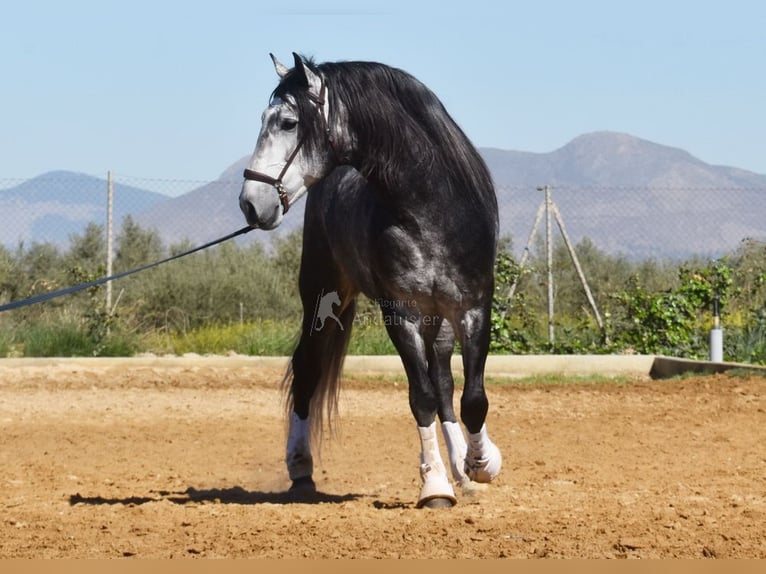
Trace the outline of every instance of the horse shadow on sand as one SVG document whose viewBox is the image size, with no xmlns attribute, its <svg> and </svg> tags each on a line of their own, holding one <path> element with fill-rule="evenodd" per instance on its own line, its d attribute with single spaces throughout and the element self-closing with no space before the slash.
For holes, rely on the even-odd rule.
<svg viewBox="0 0 766 574">
<path fill-rule="evenodd" d="M 370 496 L 361 494 L 332 494 L 314 490 L 291 490 L 280 492 L 251 491 L 238 486 L 228 488 L 200 489 L 189 487 L 184 491 L 167 491 L 163 490 L 151 491 L 148 496 L 107 497 L 99 496 L 84 496 L 78 493 L 69 496 L 69 502 L 71 506 L 79 504 L 99 506 L 104 505 L 118 505 L 135 506 L 155 502 L 168 501 L 178 505 L 211 503 L 220 504 L 257 505 L 262 504 L 338 504 L 356 500 Z"/>
</svg>

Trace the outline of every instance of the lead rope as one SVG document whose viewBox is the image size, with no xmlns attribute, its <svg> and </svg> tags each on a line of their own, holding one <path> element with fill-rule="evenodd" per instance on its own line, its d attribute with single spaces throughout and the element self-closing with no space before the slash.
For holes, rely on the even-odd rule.
<svg viewBox="0 0 766 574">
<path fill-rule="evenodd" d="M 107 282 L 125 277 L 160 265 L 186 256 L 224 242 L 251 231 L 253 227 L 247 226 L 225 236 L 181 253 L 168 257 L 164 259 L 129 270 L 118 273 L 58 290 L 44 293 L 24 299 L 0 305 L 0 312 L 7 311 L 39 303 L 101 285 Z"/>
</svg>

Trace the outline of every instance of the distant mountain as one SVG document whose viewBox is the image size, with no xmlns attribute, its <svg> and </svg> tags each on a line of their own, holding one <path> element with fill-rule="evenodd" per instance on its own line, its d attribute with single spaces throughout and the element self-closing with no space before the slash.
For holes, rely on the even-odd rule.
<svg viewBox="0 0 766 574">
<path fill-rule="evenodd" d="M 745 237 L 766 238 L 766 176 L 731 167 L 709 165 L 682 150 L 657 144 L 625 134 L 609 132 L 597 132 L 580 136 L 555 151 L 539 154 L 488 149 L 481 150 L 498 187 L 502 232 L 511 234 L 518 250 L 525 244 L 543 195 L 535 189 L 541 185 L 552 185 L 553 199 L 561 212 L 567 230 L 575 242 L 587 236 L 602 250 L 632 257 L 684 257 L 694 254 L 715 256 L 731 250 Z"/>
<path fill-rule="evenodd" d="M 26 242 L 64 244 L 68 242 L 70 234 L 82 232 L 90 221 L 106 226 L 107 182 L 103 179 L 84 174 L 65 171 L 52 171 L 0 191 L 0 245 L 15 246 L 21 241 Z M 117 183 L 113 186 L 115 200 L 113 214 L 115 226 L 119 225 L 125 215 L 143 211 L 166 199 L 164 195 Z"/>
<path fill-rule="evenodd" d="M 615 132 L 596 132 L 580 136 L 558 149 L 547 154 L 480 148 L 495 181 L 500 209 L 501 234 L 511 234 L 517 254 L 525 244 L 544 196 L 535 187 L 549 184 L 572 241 L 577 242 L 588 236 L 600 250 L 633 258 L 700 255 L 715 256 L 731 250 L 745 237 L 766 238 L 766 176 L 731 167 L 708 165 L 685 151 Z M 246 225 L 237 203 L 244 169 L 249 158 L 244 156 L 224 171 L 218 179 L 178 197 L 169 197 L 117 184 L 115 222 L 120 222 L 124 213 L 132 213 L 139 225 L 156 230 L 168 245 L 186 240 L 197 244 L 226 234 Z M 83 228 L 86 221 L 103 221 L 105 183 L 97 178 L 55 171 L 0 193 L 0 244 L 14 244 L 20 237 L 40 241 L 66 238 L 68 233 Z M 265 242 L 302 226 L 305 199 L 295 205 L 277 231 L 250 233 L 243 240 Z"/>
<path fill-rule="evenodd" d="M 683 150 L 658 144 L 626 134 L 611 132 L 594 132 L 577 137 L 559 149 L 546 153 L 533 153 L 482 148 L 482 153 L 499 185 L 534 186 L 544 184 L 560 187 L 644 187 L 663 188 L 684 187 L 689 188 L 764 187 L 766 176 L 734 168 L 709 165 Z"/>
</svg>

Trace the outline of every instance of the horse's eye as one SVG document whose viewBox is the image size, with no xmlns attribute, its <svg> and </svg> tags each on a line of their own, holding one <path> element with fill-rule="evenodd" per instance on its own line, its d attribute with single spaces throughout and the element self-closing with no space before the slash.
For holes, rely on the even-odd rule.
<svg viewBox="0 0 766 574">
<path fill-rule="evenodd" d="M 281 130 L 286 131 L 291 131 L 295 129 L 298 123 L 295 119 L 282 119 L 279 126 Z"/>
</svg>

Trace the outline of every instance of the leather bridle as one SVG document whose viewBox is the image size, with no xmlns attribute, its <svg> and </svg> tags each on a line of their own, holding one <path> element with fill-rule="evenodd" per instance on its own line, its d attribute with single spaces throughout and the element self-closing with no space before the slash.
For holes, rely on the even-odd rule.
<svg viewBox="0 0 766 574">
<path fill-rule="evenodd" d="M 290 204 L 288 194 L 284 187 L 282 180 L 295 159 L 306 140 L 307 136 L 304 130 L 304 134 L 300 139 L 294 149 L 290 154 L 284 166 L 276 178 L 264 173 L 249 169 L 245 169 L 243 174 L 245 181 L 253 181 L 265 183 L 274 187 L 277 192 L 283 211 L 283 216 L 289 210 Z M 331 148 L 335 153 L 333 139 L 330 132 L 329 122 L 329 118 L 325 116 L 324 109 L 327 93 L 327 89 L 324 80 L 322 80 L 319 95 L 317 96 L 309 92 L 308 97 L 317 107 L 323 126 L 326 138 Z"/>
</svg>

